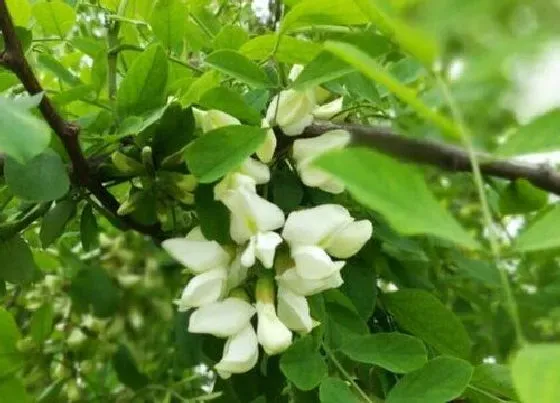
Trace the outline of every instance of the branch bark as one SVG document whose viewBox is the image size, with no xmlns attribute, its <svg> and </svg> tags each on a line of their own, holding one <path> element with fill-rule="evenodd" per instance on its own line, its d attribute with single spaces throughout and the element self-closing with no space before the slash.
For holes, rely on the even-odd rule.
<svg viewBox="0 0 560 403">
<path fill-rule="evenodd" d="M 308 137 L 314 137 L 334 129 L 342 129 L 351 132 L 353 144 L 371 148 L 406 162 L 435 166 L 443 170 L 453 172 L 472 172 L 472 165 L 467 152 L 459 147 L 426 140 L 411 138 L 395 134 L 389 129 L 348 124 L 316 124 L 308 127 L 303 134 Z M 479 153 L 477 155 L 482 174 L 511 180 L 524 179 L 539 188 L 560 195 L 560 174 L 551 167 L 546 165 L 539 166 L 519 163 L 507 160 L 498 160 L 487 154 Z"/>
<path fill-rule="evenodd" d="M 65 120 L 58 112 L 49 97 L 44 95 L 39 106 L 41 113 L 56 135 L 60 138 L 71 161 L 76 182 L 90 191 L 108 211 L 117 216 L 119 204 L 112 194 L 104 187 L 98 177 L 91 169 L 82 151 L 79 141 L 79 126 Z M 15 74 L 28 92 L 32 95 L 42 92 L 42 87 L 26 59 L 20 42 L 16 34 L 13 22 L 9 13 L 5 0 L 0 0 L 0 29 L 3 35 L 4 43 L 4 50 L 0 55 L 0 62 Z M 130 228 L 151 236 L 158 240 L 162 237 L 161 229 L 157 226 L 147 226 L 140 224 L 126 216 L 121 218 Z"/>
</svg>

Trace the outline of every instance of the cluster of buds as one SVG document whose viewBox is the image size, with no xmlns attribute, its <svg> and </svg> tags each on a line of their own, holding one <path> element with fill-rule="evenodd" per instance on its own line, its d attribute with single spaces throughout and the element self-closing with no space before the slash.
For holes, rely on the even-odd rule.
<svg viewBox="0 0 560 403">
<path fill-rule="evenodd" d="M 192 310 L 187 329 L 193 333 L 209 334 L 226 339 L 222 359 L 214 366 L 219 375 L 226 378 L 235 373 L 243 373 L 254 367 L 258 360 L 260 344 L 267 355 L 280 354 L 292 344 L 293 333 L 308 334 L 318 323 L 312 318 L 307 297 L 342 285 L 341 271 L 345 264 L 345 260 L 358 252 L 372 235 L 372 225 L 368 220 L 355 221 L 344 207 L 336 204 L 326 204 L 292 212 L 286 217 L 280 208 L 258 194 L 257 185 L 267 183 L 270 179 L 269 167 L 265 164 L 272 160 L 276 143 L 274 132 L 269 129 L 266 140 L 256 154 L 260 160 L 249 158 L 235 170 L 227 174 L 214 188 L 214 198 L 222 202 L 230 211 L 230 235 L 235 245 L 221 245 L 216 241 L 206 239 L 198 226 L 185 237 L 168 239 L 161 245 L 175 259 L 184 265 L 192 276 L 177 303 L 180 311 Z M 301 91 L 287 90 L 281 92 L 271 101 L 263 127 L 279 125 L 287 135 L 299 135 L 312 121 L 315 112 L 335 114 L 341 107 L 341 101 L 317 107 L 315 91 L 311 90 Z M 316 138 L 298 139 L 294 142 L 293 153 L 297 170 L 304 184 L 335 193 L 343 192 L 343 186 L 325 172 L 313 167 L 312 162 L 317 156 L 329 150 L 343 147 L 349 142 L 349 133 L 339 130 L 334 130 Z M 203 133 L 223 126 L 239 124 L 238 120 L 221 111 L 213 110 L 207 111 L 195 110 L 195 120 Z M 255 330 L 252 320 L 255 315 L 257 325 Z M 287 246 L 276 253 L 281 244 Z"/>
</svg>

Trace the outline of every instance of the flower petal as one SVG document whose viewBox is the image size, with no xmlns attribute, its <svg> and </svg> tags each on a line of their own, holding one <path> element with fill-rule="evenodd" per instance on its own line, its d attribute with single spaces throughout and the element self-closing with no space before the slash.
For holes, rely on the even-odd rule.
<svg viewBox="0 0 560 403">
<path fill-rule="evenodd" d="M 254 307 L 247 302 L 237 298 L 227 298 L 225 300 L 204 305 L 192 312 L 189 322 L 188 331 L 192 333 L 198 333 L 211 334 L 218 337 L 227 337 L 235 335 L 248 325 L 251 318 L 256 312 Z"/>
<path fill-rule="evenodd" d="M 334 257 L 346 259 L 356 254 L 371 237 L 372 235 L 372 223 L 368 220 L 361 220 L 349 223 L 344 227 L 337 231 L 326 241 L 325 246 L 328 253 Z"/>
<path fill-rule="evenodd" d="M 171 256 L 193 272 L 197 274 L 207 271 L 214 268 L 227 266 L 230 260 L 229 254 L 215 241 L 200 241 L 183 238 L 173 238 L 162 241 L 162 246 Z"/>
<path fill-rule="evenodd" d="M 222 358 L 214 367 L 222 377 L 229 377 L 227 374 L 247 372 L 255 366 L 258 360 L 258 339 L 253 327 L 249 324 L 238 333 L 227 340 L 225 344 Z"/>
<path fill-rule="evenodd" d="M 294 331 L 304 333 L 309 333 L 313 327 L 313 319 L 311 318 L 309 305 L 305 297 L 294 293 L 286 287 L 279 286 L 278 289 L 278 302 L 277 309 L 279 319 L 289 328 Z"/>
<path fill-rule="evenodd" d="M 180 300 L 179 301 L 179 311 L 185 311 L 193 307 L 197 307 L 214 302 L 221 298 L 225 290 L 227 275 L 227 270 L 224 268 L 212 269 L 214 270 L 207 271 L 192 278 L 184 289 Z"/>
<path fill-rule="evenodd" d="M 297 135 L 301 133 L 305 127 L 313 121 L 312 112 L 316 105 L 314 93 L 312 90 L 299 91 L 290 89 L 282 91 L 274 97 L 267 110 L 266 118 L 270 124 L 274 124 L 274 122 L 282 128 L 287 135 Z M 288 128 L 289 133 L 285 130 Z"/>
<path fill-rule="evenodd" d="M 263 163 L 252 158 L 248 158 L 239 168 L 239 172 L 252 178 L 255 180 L 256 184 L 262 184 L 267 183 L 270 179 L 270 171 L 267 165 Z"/>
<path fill-rule="evenodd" d="M 345 262 L 341 261 L 342 262 L 335 262 L 339 269 L 328 278 L 317 280 L 311 280 L 300 277 L 295 268 L 286 270 L 282 275 L 276 276 L 276 280 L 279 286 L 288 288 L 295 293 L 304 296 L 308 296 L 316 294 L 328 289 L 341 287 L 340 286 L 344 283 L 340 274 L 340 269 L 344 266 Z"/>
<path fill-rule="evenodd" d="M 305 279 L 312 280 L 318 280 L 330 277 L 331 275 L 339 270 L 337 262 L 333 262 L 326 252 L 318 246 L 298 246 L 292 249 L 291 254 L 295 262 L 295 267 L 299 276 Z"/>
<path fill-rule="evenodd" d="M 227 284 L 228 290 L 234 289 L 244 283 L 247 277 L 248 268 L 241 264 L 241 253 L 238 252 L 235 258 L 231 264 L 228 271 L 228 282 Z"/>
<path fill-rule="evenodd" d="M 298 139 L 294 141 L 293 150 L 293 156 L 298 164 L 317 157 L 322 154 L 332 150 L 343 148 L 351 141 L 351 134 L 347 131 L 338 129 L 329 131 L 317 137 L 302 139 Z"/>
<path fill-rule="evenodd" d="M 257 301 L 256 306 L 258 318 L 257 334 L 258 340 L 267 354 L 272 355 L 278 354 L 286 350 L 292 342 L 292 334 L 285 324 L 280 321 L 276 314 L 274 306 L 272 303 L 265 303 Z"/>
<path fill-rule="evenodd" d="M 313 208 L 292 212 L 288 216 L 281 236 L 291 245 L 317 245 L 329 237 L 332 233 L 352 220 L 349 212 L 344 207 L 334 204 L 324 204 Z"/>
<path fill-rule="evenodd" d="M 247 246 L 241 255 L 241 263 L 243 266 L 248 268 L 253 266 L 255 264 L 256 260 L 256 238 L 257 237 L 253 236 L 249 239 Z"/>
<path fill-rule="evenodd" d="M 272 160 L 277 144 L 277 140 L 274 132 L 271 128 L 267 130 L 265 140 L 263 144 L 256 150 L 256 154 L 259 159 L 264 163 L 268 163 Z M 263 119 L 263 127 L 267 128 L 268 126 L 266 119 Z"/>
<path fill-rule="evenodd" d="M 334 116 L 340 113 L 342 109 L 343 103 L 343 97 L 340 97 L 326 104 L 317 107 L 313 110 L 313 114 L 315 118 L 325 120 L 330 120 Z"/>
<path fill-rule="evenodd" d="M 260 232 L 255 236 L 256 242 L 255 246 L 256 248 L 256 255 L 259 260 L 263 265 L 264 267 L 268 269 L 272 268 L 274 261 L 275 251 L 277 247 L 282 241 L 280 235 L 274 232 L 270 231 L 264 233 Z"/>
</svg>

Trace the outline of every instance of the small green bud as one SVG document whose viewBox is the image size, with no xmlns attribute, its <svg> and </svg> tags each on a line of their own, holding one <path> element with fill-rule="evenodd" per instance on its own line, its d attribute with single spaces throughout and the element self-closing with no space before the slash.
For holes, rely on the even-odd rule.
<svg viewBox="0 0 560 403">
<path fill-rule="evenodd" d="M 112 163 L 119 172 L 125 175 L 136 176 L 145 173 L 145 169 L 143 165 L 139 162 L 116 150 L 111 156 Z"/>
<path fill-rule="evenodd" d="M 24 353 L 33 350 L 35 347 L 35 343 L 31 337 L 27 336 L 17 341 L 16 346 L 19 351 Z"/>
</svg>

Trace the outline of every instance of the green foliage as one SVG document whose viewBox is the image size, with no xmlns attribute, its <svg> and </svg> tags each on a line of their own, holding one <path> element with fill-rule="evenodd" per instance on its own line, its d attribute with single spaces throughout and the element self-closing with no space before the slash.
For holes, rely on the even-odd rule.
<svg viewBox="0 0 560 403">
<path fill-rule="evenodd" d="M 54 318 L 54 311 L 53 307 L 51 303 L 44 303 L 41 307 L 34 312 L 30 324 L 30 333 L 33 340 L 38 344 L 43 343 L 50 335 L 52 331 Z"/>
<path fill-rule="evenodd" d="M 60 0 L 55 0 L 51 1 L 41 0 L 42 1 L 35 2 L 32 7 L 32 14 L 42 28 L 45 35 L 54 35 L 63 38 L 67 35 L 72 28 L 76 20 L 77 15 L 73 7 Z"/>
<path fill-rule="evenodd" d="M 557 129 L 560 122 L 560 110 L 553 110 L 533 120 L 529 123 L 521 127 L 514 133 L 509 136 L 507 142 L 497 150 L 501 155 L 508 156 L 534 153 L 558 150 L 557 133 Z"/>
<path fill-rule="evenodd" d="M 240 53 L 232 50 L 223 49 L 213 52 L 206 58 L 206 62 L 217 70 L 233 77 L 255 88 L 266 88 L 274 86 L 274 84 L 262 69 L 256 64 Z"/>
<path fill-rule="evenodd" d="M 17 326 L 11 314 L 3 308 L 0 308 L 0 374 L 3 380 L 16 372 L 22 364 L 22 356 L 17 347 L 17 343 L 21 336 Z"/>
<path fill-rule="evenodd" d="M 297 388 L 303 390 L 311 390 L 317 387 L 327 375 L 328 369 L 324 359 L 315 347 L 311 337 L 304 337 L 293 344 L 282 356 L 280 362 L 280 368 L 288 380 L 294 383 Z"/>
<path fill-rule="evenodd" d="M 30 281 L 33 277 L 36 270 L 36 265 L 33 259 L 32 253 L 26 241 L 17 235 L 7 240 L 0 240 L 0 264 L 1 268 L 0 277 L 6 281 L 18 284 Z"/>
<path fill-rule="evenodd" d="M 321 403 L 330 403 L 343 402 L 356 403 L 360 402 L 359 398 L 353 394 L 349 386 L 345 382 L 340 379 L 336 378 L 327 378 L 320 384 L 320 399 Z"/>
<path fill-rule="evenodd" d="M 541 216 L 536 218 L 534 222 L 517 238 L 516 249 L 520 251 L 531 251 L 555 248 L 560 247 L 560 232 L 557 224 L 560 219 L 560 206 L 556 205 Z"/>
<path fill-rule="evenodd" d="M 49 247 L 55 240 L 61 236 L 68 221 L 75 215 L 76 209 L 76 203 L 70 200 L 62 200 L 55 205 L 44 217 L 41 225 L 40 234 L 40 238 L 43 248 Z"/>
</svg>

